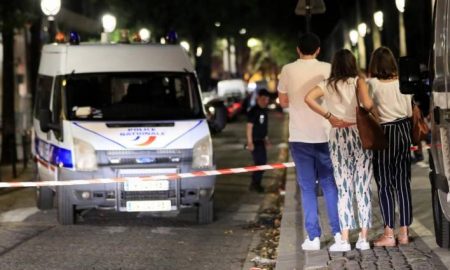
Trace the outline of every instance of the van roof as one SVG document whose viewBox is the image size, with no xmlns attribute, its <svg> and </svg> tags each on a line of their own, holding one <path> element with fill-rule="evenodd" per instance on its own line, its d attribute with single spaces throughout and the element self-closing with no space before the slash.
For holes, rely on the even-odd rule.
<svg viewBox="0 0 450 270">
<path fill-rule="evenodd" d="M 101 44 L 83 43 L 79 45 L 59 44 L 53 44 L 45 45 L 43 48 L 39 73 L 41 74 L 53 76 L 57 74 L 82 73 L 123 72 L 156 72 L 154 71 L 162 72 L 166 71 L 171 72 L 194 72 L 193 66 L 189 58 L 181 46 L 177 45 L 145 44 Z"/>
</svg>

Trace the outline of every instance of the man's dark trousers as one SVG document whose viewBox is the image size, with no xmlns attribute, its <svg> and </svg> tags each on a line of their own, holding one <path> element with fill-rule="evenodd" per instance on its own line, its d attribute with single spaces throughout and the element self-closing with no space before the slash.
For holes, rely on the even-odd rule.
<svg viewBox="0 0 450 270">
<path fill-rule="evenodd" d="M 266 151 L 265 142 L 264 140 L 256 140 L 258 141 L 254 141 L 254 149 L 252 152 L 253 159 L 255 165 L 265 165 L 267 162 L 267 155 Z M 254 187 L 259 186 L 261 186 L 262 179 L 264 171 L 255 171 L 257 172 L 253 172 L 251 185 Z"/>
</svg>

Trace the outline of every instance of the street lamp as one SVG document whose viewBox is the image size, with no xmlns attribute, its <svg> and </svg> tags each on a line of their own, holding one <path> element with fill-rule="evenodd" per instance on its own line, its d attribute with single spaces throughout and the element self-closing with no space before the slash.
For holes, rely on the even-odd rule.
<svg viewBox="0 0 450 270">
<path fill-rule="evenodd" d="M 376 11 L 373 15 L 373 19 L 376 26 L 373 30 L 372 28 L 373 38 L 373 48 L 375 49 L 380 47 L 382 42 L 381 43 L 381 38 L 380 31 L 382 31 L 384 20 L 384 15 L 382 11 Z"/>
<path fill-rule="evenodd" d="M 149 30 L 146 28 L 142 28 L 141 30 L 140 28 L 139 35 L 140 39 L 141 37 L 142 42 L 149 42 L 151 34 L 150 30 Z"/>
<path fill-rule="evenodd" d="M 381 31 L 383 26 L 384 20 L 384 16 L 382 11 L 378 11 L 374 13 L 373 17 L 375 25 L 376 25 Z"/>
<path fill-rule="evenodd" d="M 186 41 L 181 41 L 180 44 L 188 53 L 190 49 L 190 44 Z"/>
<path fill-rule="evenodd" d="M 367 32 L 367 25 L 364 23 L 360 23 L 358 26 L 358 32 L 361 37 L 365 37 L 365 36 Z"/>
<path fill-rule="evenodd" d="M 358 44 L 359 62 L 360 68 L 365 69 L 366 67 L 366 52 L 365 41 L 364 37 L 366 36 L 367 32 L 367 27 L 366 23 L 360 23 L 357 28 L 358 34 Z"/>
<path fill-rule="evenodd" d="M 109 42 L 109 33 L 113 32 L 115 30 L 117 22 L 116 17 L 110 14 L 106 14 L 102 16 L 102 22 L 103 30 L 104 30 L 101 34 L 101 41 L 102 43 L 106 43 Z"/>
<path fill-rule="evenodd" d="M 405 30 L 403 13 L 405 10 L 406 0 L 395 0 L 396 6 L 399 12 L 399 34 L 400 52 L 400 56 L 406 56 L 407 51 L 406 44 L 406 35 Z"/>
<path fill-rule="evenodd" d="M 399 12 L 403 13 L 405 9 L 405 4 L 406 0 L 396 0 L 395 2 L 396 6 L 399 11 Z"/>
<path fill-rule="evenodd" d="M 262 44 L 261 40 L 260 40 L 256 38 L 249 38 L 247 42 L 247 47 L 252 48 L 259 47 L 257 46 L 262 46 Z"/>
<path fill-rule="evenodd" d="M 357 44 L 359 35 L 358 31 L 354 29 L 353 29 L 349 32 L 349 36 L 352 46 L 355 46 Z"/>
<path fill-rule="evenodd" d="M 298 15 L 305 16 L 306 18 L 306 32 L 310 32 L 311 18 L 313 14 L 320 14 L 325 13 L 326 9 L 326 8 L 325 4 L 323 0 L 298 0 L 295 10 L 295 14 Z"/>
<path fill-rule="evenodd" d="M 47 16 L 48 24 L 49 24 L 48 31 L 50 38 L 51 43 L 54 39 L 56 31 L 56 27 L 54 19 L 55 19 L 54 16 L 56 16 L 60 10 L 61 8 L 61 1 L 59 0 L 41 0 L 41 9 L 43 13 Z"/>
</svg>

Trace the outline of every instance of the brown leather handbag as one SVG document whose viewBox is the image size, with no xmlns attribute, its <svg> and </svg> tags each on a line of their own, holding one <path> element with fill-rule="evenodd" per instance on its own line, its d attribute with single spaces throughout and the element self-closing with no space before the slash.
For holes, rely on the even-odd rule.
<svg viewBox="0 0 450 270">
<path fill-rule="evenodd" d="M 426 122 L 425 121 L 420 109 L 417 104 L 413 104 L 412 115 L 412 139 L 414 144 L 419 144 L 422 140 L 426 140 L 428 134 L 430 130 Z"/>
<path fill-rule="evenodd" d="M 361 106 L 358 95 L 358 91 L 357 86 L 355 92 L 358 105 L 356 109 L 356 118 L 357 128 L 359 132 L 362 145 L 363 149 L 376 150 L 382 150 L 387 148 L 388 144 L 383 130 L 380 125 L 378 120 L 372 113 Z"/>
</svg>

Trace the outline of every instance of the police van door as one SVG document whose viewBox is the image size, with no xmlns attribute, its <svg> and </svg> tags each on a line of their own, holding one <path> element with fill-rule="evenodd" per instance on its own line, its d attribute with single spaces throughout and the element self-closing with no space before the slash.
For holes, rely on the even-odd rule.
<svg viewBox="0 0 450 270">
<path fill-rule="evenodd" d="M 434 65 L 434 79 L 432 89 L 433 112 L 431 113 L 432 121 L 432 144 L 431 149 L 436 172 L 438 179 L 442 179 L 441 181 L 437 180 L 436 183 L 439 188 L 439 196 L 443 212 L 448 220 L 450 220 L 450 204 L 441 202 L 448 202 L 447 197 L 448 188 L 442 188 L 444 183 L 450 179 L 450 96 L 448 83 L 450 83 L 449 74 L 449 63 L 448 59 L 449 51 L 449 42 L 448 38 L 449 34 L 448 28 L 450 21 L 448 20 L 449 10 L 449 0 L 436 0 L 435 19 L 434 53 L 433 57 Z"/>
</svg>

